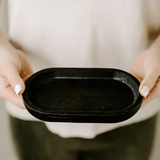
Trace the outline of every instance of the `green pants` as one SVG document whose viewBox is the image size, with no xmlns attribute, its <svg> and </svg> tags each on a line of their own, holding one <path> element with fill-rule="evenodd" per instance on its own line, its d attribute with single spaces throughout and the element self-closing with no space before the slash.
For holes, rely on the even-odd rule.
<svg viewBox="0 0 160 160">
<path fill-rule="evenodd" d="M 21 160 L 149 160 L 150 154 L 151 153 L 154 136 L 155 128 L 156 116 L 144 121 L 120 128 L 101 134 L 97 136 L 93 139 L 75 138 L 62 138 L 59 136 L 50 132 L 42 122 L 25 121 L 14 118 L 10 116 L 10 120 L 11 130 L 16 150 Z"/>
</svg>

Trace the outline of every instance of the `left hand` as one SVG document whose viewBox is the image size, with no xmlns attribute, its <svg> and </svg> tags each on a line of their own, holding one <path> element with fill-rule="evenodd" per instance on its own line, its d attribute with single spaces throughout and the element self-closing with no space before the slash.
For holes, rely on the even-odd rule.
<svg viewBox="0 0 160 160">
<path fill-rule="evenodd" d="M 160 48 L 158 47 L 153 47 L 155 48 L 150 48 L 144 51 L 140 54 L 138 56 L 134 62 L 131 68 L 130 73 L 138 79 L 141 84 L 140 83 L 139 90 L 140 94 L 144 97 L 143 102 L 141 107 L 145 106 L 148 103 L 154 99 L 159 97 L 160 95 Z"/>
</svg>

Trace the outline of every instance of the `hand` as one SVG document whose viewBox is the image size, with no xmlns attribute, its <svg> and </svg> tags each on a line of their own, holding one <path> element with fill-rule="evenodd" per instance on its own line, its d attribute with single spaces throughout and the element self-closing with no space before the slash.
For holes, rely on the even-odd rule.
<svg viewBox="0 0 160 160">
<path fill-rule="evenodd" d="M 141 107 L 145 106 L 148 103 L 154 99 L 159 97 L 160 95 L 160 49 L 159 47 L 155 47 L 144 51 L 140 54 L 139 55 L 134 62 L 131 68 L 130 73 L 138 79 L 141 84 L 140 83 L 139 90 L 140 94 L 144 97 L 143 102 Z"/>
<path fill-rule="evenodd" d="M 23 103 L 22 96 L 21 94 L 23 93 L 25 89 L 25 85 L 24 83 L 33 73 L 32 69 L 27 58 L 23 52 L 14 48 L 10 47 L 11 48 L 3 49 L 5 48 L 0 48 L 0 97 L 6 99 L 10 101 L 16 105 L 23 109 L 25 109 L 25 107 Z"/>
</svg>

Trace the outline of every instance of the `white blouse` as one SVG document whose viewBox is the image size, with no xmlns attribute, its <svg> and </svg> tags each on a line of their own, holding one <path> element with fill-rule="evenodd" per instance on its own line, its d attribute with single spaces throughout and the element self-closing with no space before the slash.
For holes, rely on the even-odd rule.
<svg viewBox="0 0 160 160">
<path fill-rule="evenodd" d="M 8 38 L 11 39 L 15 46 L 16 47 L 24 51 L 28 57 L 35 72 L 41 69 L 51 67 L 80 67 L 117 68 L 129 72 L 131 65 L 139 53 L 147 48 L 155 39 L 158 34 L 160 34 L 160 0 L 123 0 L 119 1 L 115 0 L 29 0 L 2 0 L 1 11 L 7 17 L 6 25 Z M 93 124 L 59 123 L 43 122 L 51 132 L 58 134 L 63 137 L 77 137 L 92 138 L 101 133 L 123 126 L 144 120 L 156 114 L 159 110 L 159 99 L 156 99 L 148 104 L 143 108 L 139 110 L 137 114 L 128 120 L 120 123 L 112 124 Z M 13 116 L 23 120 L 31 120 L 40 121 L 29 114 L 27 110 L 23 110 L 7 101 L 5 104 L 8 112 Z M 5 13 L 4 6 L 8 11 Z"/>
</svg>

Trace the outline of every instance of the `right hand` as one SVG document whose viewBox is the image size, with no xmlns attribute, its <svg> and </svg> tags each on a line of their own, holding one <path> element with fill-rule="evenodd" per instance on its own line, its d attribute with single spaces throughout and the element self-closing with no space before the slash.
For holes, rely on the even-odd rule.
<svg viewBox="0 0 160 160">
<path fill-rule="evenodd" d="M 0 98 L 2 98 L 6 99 L 23 109 L 25 109 L 25 107 L 22 98 L 22 93 L 23 93 L 25 89 L 25 85 L 24 83 L 33 73 L 31 66 L 27 58 L 23 52 L 12 47 L 8 49 L 2 48 L 0 46 Z M 15 86 L 17 89 L 15 91 Z M 19 87 L 17 87 L 17 83 Z"/>
</svg>

